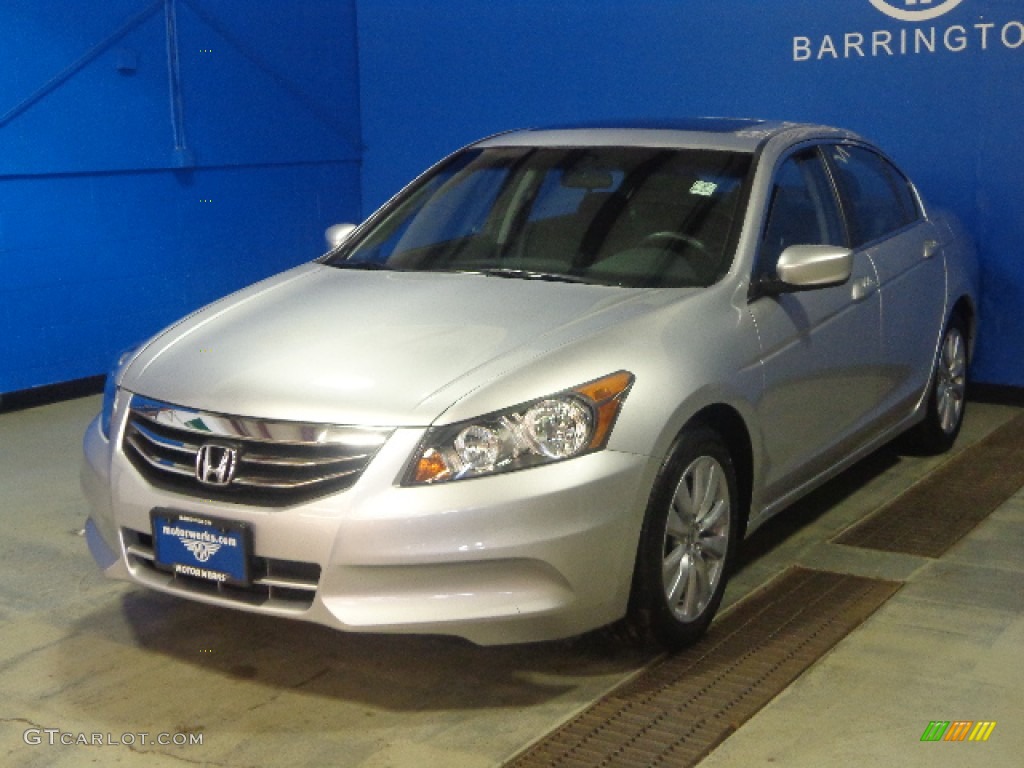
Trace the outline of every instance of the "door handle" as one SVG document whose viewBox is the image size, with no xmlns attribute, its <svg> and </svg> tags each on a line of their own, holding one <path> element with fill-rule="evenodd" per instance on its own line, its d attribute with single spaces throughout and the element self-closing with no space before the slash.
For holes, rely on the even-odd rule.
<svg viewBox="0 0 1024 768">
<path fill-rule="evenodd" d="M 858 302 L 863 300 L 872 294 L 877 284 L 873 277 L 863 277 L 853 282 L 851 295 L 854 302 Z"/>
<path fill-rule="evenodd" d="M 939 243 L 935 240 L 929 239 L 923 243 L 923 259 L 931 259 L 940 249 Z"/>
</svg>

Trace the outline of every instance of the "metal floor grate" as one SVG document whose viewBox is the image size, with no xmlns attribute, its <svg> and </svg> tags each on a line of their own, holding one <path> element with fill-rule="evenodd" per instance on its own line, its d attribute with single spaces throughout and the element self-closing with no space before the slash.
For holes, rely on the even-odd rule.
<svg viewBox="0 0 1024 768">
<path fill-rule="evenodd" d="M 640 768 L 693 766 L 887 600 L 901 585 L 897 583 L 794 567 L 720 617 L 697 645 L 661 660 L 507 763 L 512 768 L 558 767 L 563 768 Z"/>
<path fill-rule="evenodd" d="M 936 558 L 943 554 L 1024 485 L 1024 414 L 1005 424 L 977 443 L 950 460 L 865 520 L 848 529 L 832 540 L 836 544 Z"/>
</svg>

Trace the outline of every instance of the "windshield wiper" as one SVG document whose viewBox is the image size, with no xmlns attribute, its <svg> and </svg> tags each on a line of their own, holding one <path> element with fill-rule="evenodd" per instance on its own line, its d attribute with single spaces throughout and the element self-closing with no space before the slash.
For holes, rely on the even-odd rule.
<svg viewBox="0 0 1024 768">
<path fill-rule="evenodd" d="M 494 268 L 472 271 L 471 274 L 479 274 L 490 277 L 495 277 L 556 282 L 579 283 L 588 283 L 589 281 L 581 277 L 565 274 L 543 272 L 523 269 L 501 268 Z"/>
<path fill-rule="evenodd" d="M 385 263 L 370 261 L 358 261 L 340 260 L 342 261 L 328 262 L 329 266 L 342 269 L 364 270 L 375 271 L 381 270 L 386 271 L 401 271 Z"/>
</svg>

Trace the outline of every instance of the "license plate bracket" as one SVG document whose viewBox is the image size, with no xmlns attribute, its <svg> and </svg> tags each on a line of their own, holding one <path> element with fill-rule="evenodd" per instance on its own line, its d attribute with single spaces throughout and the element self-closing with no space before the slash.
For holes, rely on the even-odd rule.
<svg viewBox="0 0 1024 768">
<path fill-rule="evenodd" d="M 157 567 L 179 575 L 237 586 L 248 586 L 251 582 L 252 531 L 248 523 L 223 519 L 200 514 L 163 509 L 153 509 L 150 514 L 152 524 L 154 561 Z"/>
</svg>

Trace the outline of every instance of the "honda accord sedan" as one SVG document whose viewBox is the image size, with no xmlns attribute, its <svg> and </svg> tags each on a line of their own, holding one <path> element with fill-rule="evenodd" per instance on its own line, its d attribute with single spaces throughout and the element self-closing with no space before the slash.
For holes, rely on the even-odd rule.
<svg viewBox="0 0 1024 768">
<path fill-rule="evenodd" d="M 202 603 L 309 621 L 346 631 L 451 634 L 485 645 L 563 638 L 623 620 L 641 636 L 673 649 L 698 639 L 716 614 L 742 538 L 830 477 L 898 435 L 921 451 L 940 452 L 952 446 L 964 417 L 966 376 L 977 320 L 975 255 L 954 217 L 930 207 L 905 174 L 878 148 L 851 132 L 826 127 L 750 120 L 703 119 L 661 124 L 595 126 L 506 132 L 461 149 L 428 170 L 361 225 L 332 227 L 337 243 L 325 256 L 243 290 L 194 313 L 124 355 L 109 378 L 103 408 L 84 438 L 83 486 L 93 509 L 85 529 L 91 554 L 105 574 Z"/>
</svg>

